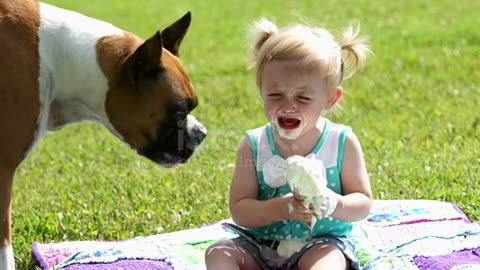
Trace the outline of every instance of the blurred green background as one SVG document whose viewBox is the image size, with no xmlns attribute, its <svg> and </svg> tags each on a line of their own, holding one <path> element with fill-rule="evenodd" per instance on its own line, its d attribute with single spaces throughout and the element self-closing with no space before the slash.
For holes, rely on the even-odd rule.
<svg viewBox="0 0 480 270">
<path fill-rule="evenodd" d="M 281 27 L 293 22 L 307 22 L 339 33 L 350 23 L 361 21 L 362 32 L 370 37 L 370 43 L 375 55 L 368 60 L 367 67 L 343 84 L 346 94 L 342 102 L 343 110 L 326 116 L 332 120 L 351 126 L 362 143 L 375 199 L 433 199 L 457 203 L 474 220 L 480 220 L 479 192 L 480 178 L 480 72 L 478 67 L 480 52 L 480 18 L 476 11 L 480 10 L 480 1 L 419 0 L 391 1 L 255 1 L 251 0 L 183 1 L 141 0 L 134 1 L 48 0 L 46 2 L 112 23 L 143 38 L 147 38 L 175 21 L 188 11 L 192 11 L 192 25 L 180 48 L 181 59 L 190 75 L 200 102 L 193 114 L 209 128 L 209 135 L 199 151 L 187 164 L 173 169 L 164 169 L 137 155 L 100 125 L 93 123 L 74 124 L 46 137 L 18 170 L 15 180 L 13 210 L 14 246 L 18 270 L 35 268 L 31 253 L 32 241 L 51 242 L 78 240 L 115 240 L 191 228 L 228 217 L 228 190 L 233 171 L 236 149 L 246 130 L 264 124 L 266 120 L 255 84 L 254 72 L 247 69 L 248 46 L 246 32 L 249 25 L 262 16 L 275 22 Z"/>
</svg>

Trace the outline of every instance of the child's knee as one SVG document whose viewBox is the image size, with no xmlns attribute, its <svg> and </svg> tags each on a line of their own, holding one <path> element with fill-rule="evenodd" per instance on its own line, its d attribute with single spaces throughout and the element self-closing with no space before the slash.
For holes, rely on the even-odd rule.
<svg viewBox="0 0 480 270">
<path fill-rule="evenodd" d="M 326 266 L 330 265 L 329 269 L 346 269 L 346 259 L 343 253 L 340 249 L 335 246 L 325 244 L 327 245 L 320 245 L 313 247 L 306 252 L 298 262 L 298 270 L 309 269 L 325 269 L 320 266 Z"/>
<path fill-rule="evenodd" d="M 207 248 L 205 252 L 205 256 L 206 258 L 214 256 L 215 257 L 222 255 L 231 257 L 233 252 L 237 250 L 237 248 L 235 244 L 231 241 L 229 240 L 225 240 L 227 241 L 223 241 L 217 242 L 211 245 Z"/>
<path fill-rule="evenodd" d="M 231 269 L 236 267 L 234 266 L 240 266 L 245 264 L 245 260 L 244 255 L 241 248 L 234 242 L 230 240 L 218 242 L 208 247 L 205 252 L 205 262 L 208 269 Z M 245 269 L 255 269 L 250 267 Z"/>
</svg>

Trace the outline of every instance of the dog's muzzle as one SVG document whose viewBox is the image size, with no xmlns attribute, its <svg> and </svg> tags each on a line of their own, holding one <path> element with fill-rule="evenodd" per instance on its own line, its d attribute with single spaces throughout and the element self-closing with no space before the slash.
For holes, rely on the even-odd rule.
<svg viewBox="0 0 480 270">
<path fill-rule="evenodd" d="M 165 130 L 165 135 L 155 142 L 148 145 L 143 149 L 137 152 L 141 155 L 164 167 L 172 167 L 178 164 L 187 162 L 192 155 L 193 155 L 207 135 L 207 130 L 193 115 L 188 115 L 183 124 L 170 127 Z"/>
</svg>

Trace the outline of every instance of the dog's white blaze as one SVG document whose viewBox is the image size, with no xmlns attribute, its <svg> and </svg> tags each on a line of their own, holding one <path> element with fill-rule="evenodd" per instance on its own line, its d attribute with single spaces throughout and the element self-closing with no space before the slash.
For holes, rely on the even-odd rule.
<svg viewBox="0 0 480 270">
<path fill-rule="evenodd" d="M 15 270 L 14 259 L 13 250 L 14 249 L 10 246 L 6 247 L 0 247 L 0 267 L 1 269 L 10 270 Z"/>
<path fill-rule="evenodd" d="M 197 120 L 194 116 L 189 114 L 188 116 L 187 114 L 187 129 L 189 132 L 189 133 L 195 128 L 199 129 L 199 130 L 205 134 L 207 134 L 207 130 L 205 126 L 201 125 L 203 124 Z"/>
<path fill-rule="evenodd" d="M 113 132 L 116 133 L 108 121 L 104 106 L 108 84 L 107 79 L 101 70 L 97 62 L 96 45 L 100 38 L 110 35 L 124 35 L 122 30 L 108 23 L 85 16 L 75 12 L 59 8 L 43 3 L 39 3 L 41 21 L 38 35 L 40 60 L 39 88 L 41 106 L 37 129 L 31 149 L 48 132 L 49 124 L 50 105 L 54 100 L 67 106 L 62 106 L 62 116 L 68 122 L 74 122 L 80 120 L 92 120 L 102 123 Z"/>
</svg>

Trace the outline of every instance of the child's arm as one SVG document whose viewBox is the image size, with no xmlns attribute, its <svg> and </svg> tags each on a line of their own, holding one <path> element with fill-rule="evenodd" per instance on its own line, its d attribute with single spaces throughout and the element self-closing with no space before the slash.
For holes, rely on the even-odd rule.
<svg viewBox="0 0 480 270">
<path fill-rule="evenodd" d="M 237 154 L 237 160 L 234 174 L 230 189 L 230 198 L 229 205 L 231 214 L 234 221 L 239 225 L 246 227 L 258 227 L 270 224 L 274 222 L 286 219 L 296 219 L 308 224 L 311 221 L 312 213 L 306 210 L 303 205 L 293 198 L 293 194 L 291 193 L 279 198 L 263 201 L 258 200 L 258 190 L 259 186 L 251 149 L 248 138 L 246 136 L 240 144 Z M 293 207 L 294 211 L 288 211 Z M 292 206 L 289 209 L 289 203 Z"/>
<path fill-rule="evenodd" d="M 373 200 L 370 182 L 363 155 L 361 146 L 359 140 L 353 132 L 349 132 L 346 137 L 343 163 L 341 173 L 341 177 L 343 192 L 343 196 L 339 195 L 337 206 L 332 215 L 334 217 L 346 221 L 358 221 L 363 219 L 369 214 Z"/>
</svg>

